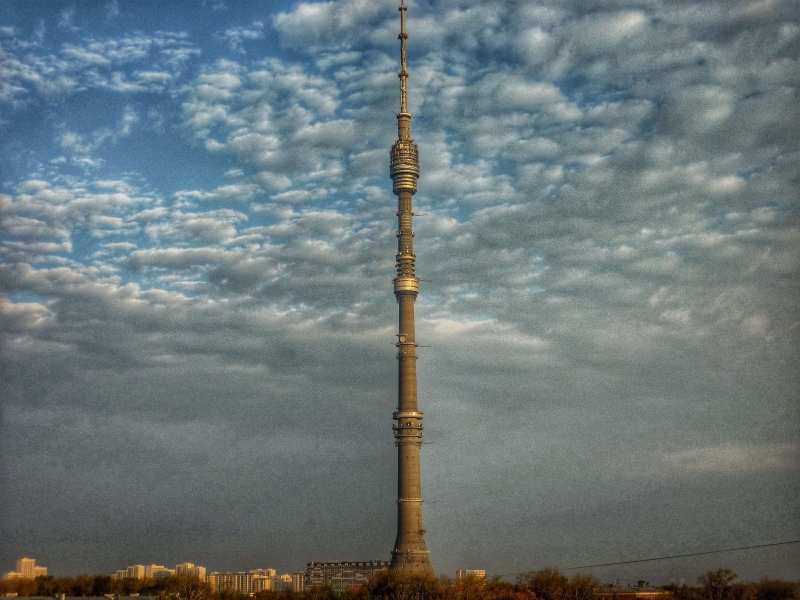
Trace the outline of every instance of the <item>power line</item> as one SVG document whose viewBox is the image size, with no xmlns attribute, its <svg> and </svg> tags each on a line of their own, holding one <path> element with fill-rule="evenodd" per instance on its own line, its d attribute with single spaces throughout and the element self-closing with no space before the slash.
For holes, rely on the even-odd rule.
<svg viewBox="0 0 800 600">
<path fill-rule="evenodd" d="M 563 570 L 572 570 L 577 569 L 628 564 L 654 561 L 711 554 L 721 553 L 767 547 L 800 543 L 800 540 L 789 541 L 763 544 L 734 548 L 719 550 L 707 551 L 692 553 L 660 557 L 617 562 L 581 566 L 567 568 Z"/>
<path fill-rule="evenodd" d="M 713 554 L 761 548 L 800 543 L 800 540 L 786 541 L 733 548 L 674 555 L 651 558 L 614 562 L 598 564 L 569 567 L 560 569 L 566 571 L 579 569 L 620 565 L 665 560 L 679 558 Z M 522 573 L 517 573 L 513 574 L 503 575 L 500 577 L 507 577 L 524 574 Z"/>
</svg>

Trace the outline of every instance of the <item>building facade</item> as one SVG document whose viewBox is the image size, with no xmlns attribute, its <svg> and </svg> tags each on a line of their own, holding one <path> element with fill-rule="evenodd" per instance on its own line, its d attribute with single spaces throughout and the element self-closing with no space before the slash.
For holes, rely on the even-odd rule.
<svg viewBox="0 0 800 600">
<path fill-rule="evenodd" d="M 213 592 L 222 592 L 227 591 L 241 593 L 250 593 L 253 579 L 252 575 L 246 572 L 228 573 L 223 573 L 213 572 L 207 575 L 207 581 L 210 585 Z"/>
<path fill-rule="evenodd" d="M 201 566 L 196 566 L 192 563 L 187 563 L 189 562 L 176 565 L 175 572 L 176 575 L 186 575 L 199 578 L 202 582 L 206 580 L 206 568 Z"/>
<path fill-rule="evenodd" d="M 148 565 L 132 565 L 125 568 L 117 570 L 112 576 L 117 580 L 132 579 L 156 579 L 163 578 L 175 575 L 187 575 L 192 577 L 196 577 L 202 581 L 206 581 L 206 568 L 189 563 L 182 563 L 174 569 L 169 569 L 161 565 L 152 564 Z"/>
<path fill-rule="evenodd" d="M 145 566 L 145 579 L 157 579 L 171 576 L 176 574 L 174 569 L 168 569 L 162 565 L 151 564 Z"/>
<path fill-rule="evenodd" d="M 292 581 L 292 591 L 301 592 L 305 590 L 305 572 L 296 572 L 291 575 Z"/>
<path fill-rule="evenodd" d="M 273 578 L 272 585 L 272 591 L 293 591 L 294 587 L 293 574 L 284 574 Z"/>
<path fill-rule="evenodd" d="M 213 572 L 207 576 L 206 580 L 214 592 L 228 591 L 246 594 L 268 591 L 281 591 L 293 589 L 293 580 L 291 574 L 277 575 L 275 569 L 256 569 L 248 572 L 226 573 Z"/>
<path fill-rule="evenodd" d="M 136 564 L 138 565 L 132 565 L 127 567 L 126 572 L 126 579 L 145 579 L 145 569 L 144 565 Z"/>
<path fill-rule="evenodd" d="M 304 588 L 308 590 L 316 586 L 331 585 L 335 592 L 339 593 L 349 588 L 356 588 L 368 582 L 376 572 L 389 569 L 391 561 L 377 560 L 358 562 L 315 562 L 307 563 L 305 573 Z"/>
<path fill-rule="evenodd" d="M 459 580 L 470 578 L 470 577 L 478 579 L 486 579 L 486 571 L 477 569 L 468 569 L 466 570 L 458 570 L 456 574 L 456 579 Z"/>
</svg>

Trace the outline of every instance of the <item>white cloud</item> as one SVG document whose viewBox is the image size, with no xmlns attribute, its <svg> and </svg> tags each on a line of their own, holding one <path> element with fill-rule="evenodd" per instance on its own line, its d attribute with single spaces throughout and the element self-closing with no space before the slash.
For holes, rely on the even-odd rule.
<svg viewBox="0 0 800 600">
<path fill-rule="evenodd" d="M 274 17 L 273 25 L 281 34 L 283 43 L 291 47 L 297 47 L 309 51 L 325 48 L 344 46 L 349 45 L 348 33 L 355 30 L 368 31 L 367 25 L 375 23 L 378 16 L 387 12 L 384 7 L 368 0 L 347 0 L 343 2 L 328 2 L 300 3 L 291 13 L 280 13 Z"/>
<path fill-rule="evenodd" d="M 47 320 L 52 318 L 52 314 L 44 305 L 37 303 L 12 303 L 0 296 L 0 326 L 7 334 L 10 333 L 9 328 L 15 330 L 15 332 L 24 331 L 42 326 Z"/>
<path fill-rule="evenodd" d="M 90 37 L 79 43 L 65 43 L 56 54 L 43 54 L 39 43 L 23 55 L 23 44 L 13 37 L 14 43 L 7 53 L 0 53 L 0 103 L 6 103 L 17 109 L 43 98 L 49 100 L 95 88 L 107 89 L 123 94 L 166 91 L 171 79 L 185 66 L 186 62 L 199 55 L 201 51 L 187 42 L 181 34 L 158 32 L 152 36 L 130 35 L 117 39 L 96 40 Z M 67 10 L 62 13 L 62 26 L 74 33 L 81 30 L 71 25 L 75 10 Z M 125 72 L 129 65 L 144 63 L 143 67 L 129 73 Z"/>
<path fill-rule="evenodd" d="M 72 58 L 88 65 L 107 65 L 112 62 L 99 54 L 90 51 L 84 48 L 67 45 L 62 51 L 62 54 L 69 58 Z"/>
<path fill-rule="evenodd" d="M 227 29 L 221 34 L 217 34 L 217 36 L 228 41 L 233 50 L 239 52 L 244 52 L 243 46 L 245 42 L 249 42 L 264 39 L 264 24 L 260 21 L 254 21 L 251 25 L 235 27 Z"/>
</svg>

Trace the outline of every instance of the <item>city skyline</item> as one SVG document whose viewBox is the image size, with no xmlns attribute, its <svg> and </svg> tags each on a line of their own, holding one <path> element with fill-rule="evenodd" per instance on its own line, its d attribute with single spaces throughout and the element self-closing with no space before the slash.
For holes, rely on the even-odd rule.
<svg viewBox="0 0 800 600">
<path fill-rule="evenodd" d="M 395 210 L 387 163 L 397 102 L 397 0 L 133 2 L 129 0 L 5 1 L 0 4 L 0 543 L 0 564 L 35 555 L 56 576 L 81 570 L 102 574 L 156 556 L 175 564 L 187 557 L 220 571 L 266 563 L 285 573 L 312 561 L 389 560 L 395 531 L 397 457 L 388 417 L 396 403 Z M 429 416 L 421 459 L 427 545 L 436 574 L 472 567 L 503 575 L 781 542 L 800 538 L 798 307 L 800 278 L 797 174 L 800 102 L 800 3 L 793 0 L 692 1 L 418 0 L 408 3 L 409 110 L 422 167 L 414 199 L 417 269 L 424 291 L 415 304 L 419 395 Z M 747 578 L 800 579 L 800 548 L 790 545 L 591 570 L 600 580 L 688 581 L 722 565 Z"/>
<path fill-rule="evenodd" d="M 228 591 L 249 593 L 292 590 L 296 592 L 307 591 L 316 586 L 334 583 L 334 591 L 338 593 L 351 586 L 366 583 L 377 571 L 400 570 L 391 568 L 391 560 L 362 560 L 358 561 L 308 562 L 303 570 L 279 574 L 276 569 L 262 567 L 221 572 L 187 562 L 177 564 L 173 570 L 154 563 L 146 565 L 141 564 L 131 565 L 108 574 L 88 574 L 83 570 L 80 575 L 60 575 L 64 579 L 108 577 L 117 581 L 128 580 L 155 580 L 179 577 L 190 577 L 209 584 L 211 592 Z M 616 596 L 636 592 L 637 597 L 647 597 L 664 594 L 666 587 L 672 585 L 694 587 L 700 582 L 686 581 L 684 577 L 654 584 L 640 579 L 635 582 L 621 583 L 618 577 L 608 582 L 603 582 L 595 577 L 594 582 L 598 596 Z M 17 572 L 4 572 L 2 581 L 31 580 L 44 576 L 47 580 L 47 568 L 36 564 L 34 559 L 24 557 L 16 561 Z M 487 580 L 487 574 L 484 569 L 457 569 L 451 583 L 464 579 Z M 514 574 L 490 574 L 491 579 L 498 581 L 514 577 L 517 585 L 529 585 L 529 578 L 535 571 Z M 733 573 L 730 579 L 738 584 L 754 583 L 759 580 L 742 579 Z M 413 573 L 406 570 L 405 575 L 428 576 L 428 573 Z M 542 573 L 549 571 L 563 575 L 559 570 L 548 567 Z M 677 557 L 663 557 L 648 560 L 669 560 Z M 583 578 L 587 574 L 567 568 Z M 770 578 L 761 578 L 760 582 L 769 584 Z"/>
</svg>

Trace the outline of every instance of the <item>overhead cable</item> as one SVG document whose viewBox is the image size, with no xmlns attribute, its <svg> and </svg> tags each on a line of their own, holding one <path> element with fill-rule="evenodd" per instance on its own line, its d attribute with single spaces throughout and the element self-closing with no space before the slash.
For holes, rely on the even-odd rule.
<svg viewBox="0 0 800 600">
<path fill-rule="evenodd" d="M 650 558 L 586 565 L 562 568 L 563 571 L 591 568 L 649 562 L 713 554 L 777 546 L 795 544 L 800 543 L 800 540 L 792 540 L 790 541 L 777 542 L 731 548 L 673 555 Z M 500 577 L 508 577 L 526 574 L 524 573 L 516 573 L 512 574 L 501 575 Z"/>
</svg>

